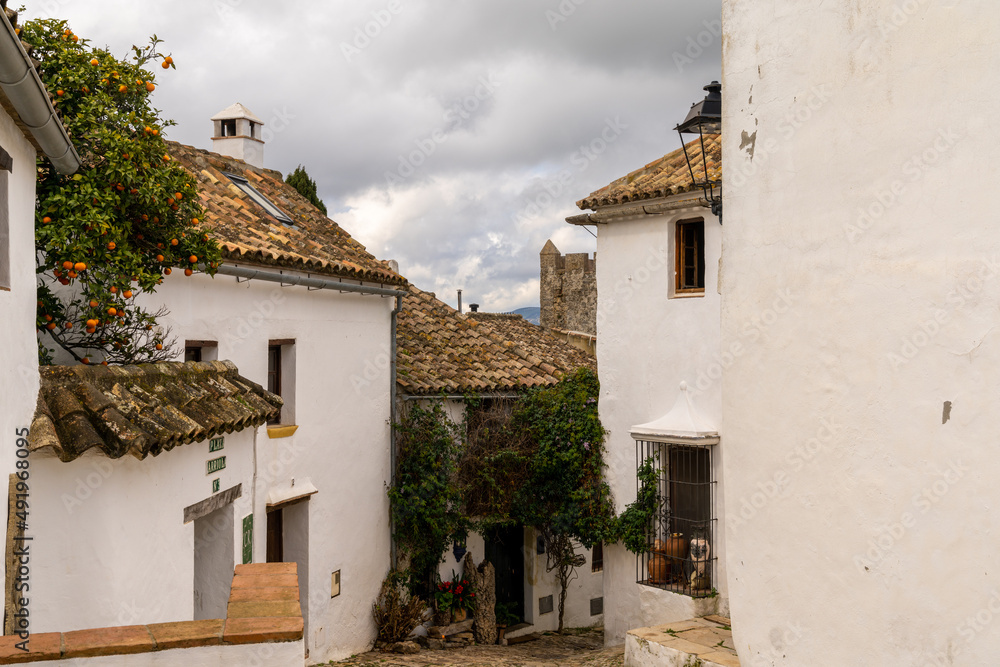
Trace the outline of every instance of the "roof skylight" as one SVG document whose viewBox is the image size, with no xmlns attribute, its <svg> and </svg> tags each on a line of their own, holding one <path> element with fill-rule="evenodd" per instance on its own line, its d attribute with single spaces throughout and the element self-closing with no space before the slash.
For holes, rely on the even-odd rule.
<svg viewBox="0 0 1000 667">
<path fill-rule="evenodd" d="M 285 225 L 294 227 L 294 221 L 286 214 L 255 188 L 244 178 L 238 175 L 226 172 L 223 172 L 234 184 L 273 217 Z"/>
</svg>

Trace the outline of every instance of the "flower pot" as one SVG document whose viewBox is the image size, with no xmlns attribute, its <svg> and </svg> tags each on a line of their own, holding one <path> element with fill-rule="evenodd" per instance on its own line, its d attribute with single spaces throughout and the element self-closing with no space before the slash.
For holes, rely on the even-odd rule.
<svg viewBox="0 0 1000 667">
<path fill-rule="evenodd" d="M 458 623 L 466 620 L 467 614 L 466 609 L 462 608 L 452 610 L 452 623 Z"/>
<path fill-rule="evenodd" d="M 506 626 L 504 625 L 498 625 L 497 628 L 498 636 L 497 640 L 497 644 L 502 645 L 505 636 Z"/>
<path fill-rule="evenodd" d="M 666 583 L 667 579 L 668 565 L 667 558 L 660 553 L 654 553 L 648 563 L 648 579 L 650 583 L 657 584 L 661 584 Z"/>
</svg>

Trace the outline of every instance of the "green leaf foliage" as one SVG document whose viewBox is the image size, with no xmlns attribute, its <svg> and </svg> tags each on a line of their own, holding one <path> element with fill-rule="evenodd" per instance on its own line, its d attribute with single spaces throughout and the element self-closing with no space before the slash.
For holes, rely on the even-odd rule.
<svg viewBox="0 0 1000 667">
<path fill-rule="evenodd" d="M 409 567 L 412 574 L 411 586 L 425 586 L 436 580 L 436 569 L 445 551 L 454 540 L 466 537 L 468 523 L 461 509 L 461 494 L 455 479 L 462 444 L 461 429 L 449 419 L 440 401 L 435 401 L 428 408 L 410 404 L 407 412 L 396 426 L 398 454 L 395 484 L 388 489 L 395 539 L 398 547 L 409 559 Z"/>
<path fill-rule="evenodd" d="M 662 502 L 662 498 L 659 489 L 659 475 L 656 465 L 656 459 L 651 456 L 644 461 L 637 472 L 639 487 L 636 501 L 629 504 L 617 520 L 617 535 L 627 550 L 637 554 L 646 553 L 650 550 L 648 537 L 651 533 L 654 521 Z"/>
<path fill-rule="evenodd" d="M 531 473 L 526 482 L 518 491 L 516 504 L 520 522 L 550 533 L 570 536 L 589 549 L 595 542 L 607 540 L 613 536 L 614 517 L 610 490 L 603 476 L 605 432 L 598 416 L 599 383 L 596 373 L 589 369 L 579 369 L 553 387 L 535 390 L 526 394 L 515 410 L 513 418 L 525 428 L 536 445 L 531 465 Z"/>
<path fill-rule="evenodd" d="M 220 249 L 201 224 L 204 219 L 194 178 L 170 158 L 162 133 L 173 122 L 162 119 L 150 100 L 157 79 L 146 66 L 157 60 L 164 69 L 174 69 L 172 58 L 158 53 L 160 42 L 154 35 L 147 47 L 133 47 L 130 58 L 118 58 L 105 49 L 92 48 L 88 41 L 73 34 L 63 20 L 47 19 L 26 22 L 20 37 L 34 47 L 31 55 L 41 62 L 40 75 L 83 162 L 75 176 L 59 175 L 44 158 L 38 161 L 36 224 L 39 285 L 38 328 L 79 362 L 137 363 L 174 357 L 166 334 L 156 323 L 165 311 L 150 312 L 135 302 L 141 292 L 153 292 L 171 270 L 214 272 L 220 259 Z M 43 352 L 43 363 L 51 357 Z"/>
<path fill-rule="evenodd" d="M 303 166 L 299 165 L 295 170 L 286 177 L 286 183 L 290 185 L 325 215 L 327 214 L 327 209 L 323 201 L 318 197 L 317 188 L 317 184 L 311 179 Z"/>
</svg>

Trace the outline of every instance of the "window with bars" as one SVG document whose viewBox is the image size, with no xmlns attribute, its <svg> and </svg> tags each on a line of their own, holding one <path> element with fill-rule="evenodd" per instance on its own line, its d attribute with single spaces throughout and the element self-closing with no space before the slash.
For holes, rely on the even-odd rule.
<svg viewBox="0 0 1000 667">
<path fill-rule="evenodd" d="M 692 221 L 681 221 L 676 224 L 675 237 L 676 278 L 675 293 L 680 294 L 695 294 L 704 292 L 705 284 L 704 220 L 694 220 Z"/>
<path fill-rule="evenodd" d="M 716 484 L 713 472 L 712 446 L 668 443 L 637 440 L 637 467 L 651 461 L 657 473 L 659 504 L 656 516 L 648 532 L 648 553 L 637 555 L 637 579 L 639 583 L 694 597 L 707 597 L 713 594 L 716 567 L 715 540 L 716 533 L 715 494 Z"/>
<path fill-rule="evenodd" d="M 591 562 L 592 572 L 599 572 L 603 570 L 603 545 L 600 541 L 593 545 L 591 552 Z"/>
</svg>

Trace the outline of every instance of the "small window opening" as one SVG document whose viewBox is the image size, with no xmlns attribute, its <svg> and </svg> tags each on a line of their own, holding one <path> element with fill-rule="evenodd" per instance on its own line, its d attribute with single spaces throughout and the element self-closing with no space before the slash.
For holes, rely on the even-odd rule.
<svg viewBox="0 0 1000 667">
<path fill-rule="evenodd" d="M 704 221 L 682 221 L 677 223 L 676 230 L 676 293 L 703 292 L 705 287 Z"/>
<path fill-rule="evenodd" d="M 218 359 L 218 342 L 213 340 L 185 340 L 185 354 L 184 358 L 185 362 L 214 361 Z"/>
<path fill-rule="evenodd" d="M 236 136 L 236 122 L 235 118 L 230 120 L 221 120 L 221 136 L 226 137 L 231 137 Z"/>
<path fill-rule="evenodd" d="M 268 350 L 268 364 L 267 387 L 268 391 L 281 397 L 281 365 L 282 357 L 280 345 L 269 345 Z M 278 418 L 268 423 L 281 423 L 280 414 Z"/>
<path fill-rule="evenodd" d="M 294 425 L 295 371 L 295 339 L 275 339 L 269 341 L 268 349 L 267 390 L 281 397 L 284 403 L 277 418 L 268 425 Z"/>
<path fill-rule="evenodd" d="M 591 552 L 591 560 L 592 572 L 599 572 L 603 571 L 603 545 L 600 541 L 593 545 Z"/>
<path fill-rule="evenodd" d="M 256 123 L 255 123 L 251 121 L 249 122 L 250 132 L 250 137 L 253 138 L 257 138 L 256 135 Z"/>
</svg>

